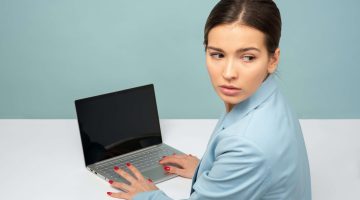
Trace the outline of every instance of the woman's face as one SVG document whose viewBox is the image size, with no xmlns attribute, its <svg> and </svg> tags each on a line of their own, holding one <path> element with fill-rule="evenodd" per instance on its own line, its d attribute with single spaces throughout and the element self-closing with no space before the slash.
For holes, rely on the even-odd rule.
<svg viewBox="0 0 360 200">
<path fill-rule="evenodd" d="M 279 58 L 280 51 L 278 48 L 271 57 L 266 48 L 265 43 L 265 35 L 260 31 L 249 26 L 241 25 L 237 23 L 232 24 L 226 24 L 217 26 L 210 30 L 208 37 L 208 44 L 206 50 L 206 65 L 214 88 L 216 92 L 224 102 L 228 112 L 230 111 L 233 106 L 245 100 L 253 94 L 260 86 L 266 77 L 268 73 L 273 73 L 276 69 Z"/>
</svg>

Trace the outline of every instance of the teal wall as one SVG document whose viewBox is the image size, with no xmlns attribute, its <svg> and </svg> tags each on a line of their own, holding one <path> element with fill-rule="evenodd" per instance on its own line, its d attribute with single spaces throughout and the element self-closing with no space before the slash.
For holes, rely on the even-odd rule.
<svg viewBox="0 0 360 200">
<path fill-rule="evenodd" d="M 223 104 L 212 90 L 205 66 L 202 42 L 204 24 L 208 14 L 217 1 L 213 0 L 157 0 L 153 1 L 95 0 L 0 0 L 0 118 L 75 118 L 74 99 L 86 97 L 150 83 L 155 83 L 160 118 L 217 118 L 223 109 Z M 333 0 L 323 0 L 281 1 L 277 1 L 282 14 L 283 28 L 281 43 L 281 62 L 279 66 L 279 83 L 300 118 L 360 118 L 360 66 L 360 22 L 360 1 L 354 0 L 337 1 Z"/>
</svg>

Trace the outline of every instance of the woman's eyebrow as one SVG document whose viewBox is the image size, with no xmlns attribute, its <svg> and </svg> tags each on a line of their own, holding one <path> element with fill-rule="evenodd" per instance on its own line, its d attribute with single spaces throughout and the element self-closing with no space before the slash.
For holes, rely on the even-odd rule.
<svg viewBox="0 0 360 200">
<path fill-rule="evenodd" d="M 224 52 L 222 49 L 214 47 L 208 46 L 207 49 L 216 50 L 214 51 Z"/>
<path fill-rule="evenodd" d="M 241 48 L 236 50 L 237 53 L 240 53 L 248 51 L 253 50 L 260 52 L 260 49 L 253 47 L 248 47 L 244 48 Z M 212 47 L 213 46 L 208 46 L 207 49 L 215 50 L 216 51 L 223 52 L 225 51 L 220 48 Z"/>
<path fill-rule="evenodd" d="M 248 47 L 246 48 L 241 48 L 236 51 L 238 53 L 246 52 L 247 51 L 254 50 L 260 52 L 261 52 L 260 49 L 253 47 Z"/>
</svg>

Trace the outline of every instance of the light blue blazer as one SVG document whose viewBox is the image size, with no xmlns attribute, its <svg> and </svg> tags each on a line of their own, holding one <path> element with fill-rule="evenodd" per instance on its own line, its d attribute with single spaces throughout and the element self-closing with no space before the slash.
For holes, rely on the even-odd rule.
<svg viewBox="0 0 360 200">
<path fill-rule="evenodd" d="M 260 88 L 248 99 L 234 106 L 230 112 L 222 115 L 217 124 L 208 144 L 207 149 L 202 158 L 192 180 L 192 189 L 189 199 L 213 200 L 217 199 L 226 200 L 311 200 L 311 189 L 310 174 L 307 154 L 300 125 L 278 88 L 274 79 L 274 75 L 270 75 L 262 84 Z M 137 194 L 134 199 L 166 200 L 170 199 L 163 191 L 158 191 L 145 192 Z"/>
</svg>

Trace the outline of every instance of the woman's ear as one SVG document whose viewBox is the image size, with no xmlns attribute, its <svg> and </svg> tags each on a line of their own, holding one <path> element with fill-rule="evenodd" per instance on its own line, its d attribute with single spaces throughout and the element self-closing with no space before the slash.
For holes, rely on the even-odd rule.
<svg viewBox="0 0 360 200">
<path fill-rule="evenodd" d="M 279 61 L 280 57 L 280 48 L 277 48 L 273 54 L 272 55 L 270 59 L 270 62 L 268 68 L 268 73 L 272 74 L 272 73 L 276 71 Z"/>
</svg>

